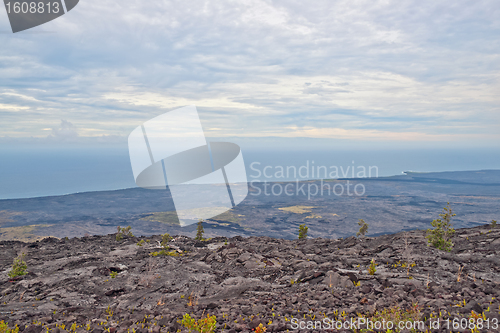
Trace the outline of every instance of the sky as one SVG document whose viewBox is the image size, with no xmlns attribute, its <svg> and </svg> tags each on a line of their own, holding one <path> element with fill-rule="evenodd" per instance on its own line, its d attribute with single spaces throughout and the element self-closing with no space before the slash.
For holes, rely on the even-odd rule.
<svg viewBox="0 0 500 333">
<path fill-rule="evenodd" d="M 195 104 L 198 108 L 207 137 L 241 139 L 267 146 L 270 142 L 292 147 L 298 142 L 353 142 L 364 145 L 431 147 L 500 147 L 500 4 L 497 0 L 440 2 L 423 0 L 393 1 L 354 0 L 340 1 L 225 1 L 200 1 L 82 0 L 72 11 L 53 21 L 26 31 L 12 34 L 5 9 L 0 7 L 0 146 L 21 143 L 35 144 L 72 143 L 125 144 L 130 132 L 145 121 L 170 110 Z"/>
</svg>

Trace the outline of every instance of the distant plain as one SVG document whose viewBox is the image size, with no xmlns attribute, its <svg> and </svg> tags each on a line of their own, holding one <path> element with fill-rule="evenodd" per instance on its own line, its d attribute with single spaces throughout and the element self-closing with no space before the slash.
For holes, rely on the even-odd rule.
<svg viewBox="0 0 500 333">
<path fill-rule="evenodd" d="M 364 219 L 369 225 L 368 235 L 372 236 L 408 230 L 427 229 L 448 202 L 456 214 L 453 221 L 456 228 L 469 227 L 490 223 L 492 219 L 498 220 L 500 216 L 500 169 L 477 171 L 422 173 L 409 173 L 405 175 L 388 177 L 325 180 L 322 185 L 341 186 L 363 184 L 365 191 L 364 195 L 347 195 L 317 194 L 308 198 L 307 191 L 308 184 L 314 190 L 314 183 L 319 187 L 321 181 L 317 180 L 299 182 L 299 186 L 304 184 L 305 192 L 294 190 L 293 195 L 272 195 L 270 189 L 274 183 L 267 183 L 267 196 L 263 183 L 253 183 L 249 188 L 249 194 L 242 203 L 225 213 L 207 220 L 204 225 L 207 237 L 222 236 L 267 236 L 291 239 L 296 238 L 299 225 L 305 223 L 309 228 L 309 235 L 313 237 L 335 238 L 352 236 L 358 229 L 357 220 Z M 33 198 L 0 200 L 0 239 L 34 240 L 45 236 L 66 237 L 81 237 L 87 235 L 115 233 L 117 226 L 131 226 L 134 235 L 150 235 L 168 232 L 173 235 L 195 235 L 196 225 L 180 227 L 169 191 L 161 191 L 133 188 L 121 190 L 90 192 Z M 292 183 L 296 190 L 297 183 L 280 182 L 281 186 Z"/>
</svg>

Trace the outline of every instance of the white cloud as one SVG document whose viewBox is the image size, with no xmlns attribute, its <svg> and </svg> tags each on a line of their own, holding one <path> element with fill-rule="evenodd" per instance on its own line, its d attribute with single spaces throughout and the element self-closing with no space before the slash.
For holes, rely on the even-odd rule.
<svg viewBox="0 0 500 333">
<path fill-rule="evenodd" d="M 323 0 L 314 2 L 249 0 L 245 1 L 170 1 L 146 2 L 138 0 L 85 0 L 65 16 L 34 29 L 56 31 L 52 34 L 0 34 L 0 72 L 0 111 L 4 120 L 0 125 L 0 137 L 46 137 L 45 128 L 51 128 L 62 119 L 70 119 L 78 128 L 79 138 L 108 136 L 124 137 L 140 123 L 169 109 L 195 103 L 200 109 L 205 127 L 212 134 L 222 136 L 288 136 L 331 137 L 332 130 L 343 138 L 358 137 L 398 141 L 403 135 L 406 140 L 467 140 L 472 137 L 479 142 L 499 138 L 500 112 L 500 53 L 498 17 L 499 11 L 496 0 L 476 2 L 461 0 L 452 4 L 430 1 L 331 1 Z"/>
<path fill-rule="evenodd" d="M 50 135 L 49 134 L 49 138 L 58 140 L 69 141 L 76 139 L 78 137 L 78 133 L 77 130 L 74 125 L 70 122 L 66 120 L 61 120 L 61 123 L 59 127 L 55 128 L 53 128 Z"/>
</svg>

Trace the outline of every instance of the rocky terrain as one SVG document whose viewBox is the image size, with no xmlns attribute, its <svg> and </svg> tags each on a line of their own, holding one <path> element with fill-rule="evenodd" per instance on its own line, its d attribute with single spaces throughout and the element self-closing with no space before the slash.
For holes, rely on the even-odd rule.
<svg viewBox="0 0 500 333">
<path fill-rule="evenodd" d="M 494 332 L 499 330 L 500 268 L 500 229 L 485 225 L 456 231 L 453 240 L 455 246 L 450 253 L 427 246 L 424 231 L 412 231 L 384 236 L 337 239 L 311 238 L 304 240 L 291 240 L 256 237 L 213 238 L 202 242 L 180 235 L 169 242 L 170 255 L 151 255 L 160 248 L 161 236 L 139 237 L 127 236 L 117 242 L 115 234 L 66 239 L 48 238 L 32 243 L 13 241 L 0 241 L 0 319 L 24 332 L 105 332 L 189 332 L 181 323 L 185 313 L 198 320 L 208 315 L 216 317 L 216 332 L 243 332 L 260 331 L 259 324 L 270 332 L 284 332 L 299 328 L 301 332 L 354 331 L 367 328 L 348 324 L 361 318 L 373 321 L 394 322 L 394 331 L 408 331 L 421 322 L 424 326 L 416 330 L 443 331 L 469 331 L 462 318 L 482 323 L 480 331 Z M 28 275 L 15 278 L 8 277 L 14 258 L 25 248 Z M 377 265 L 373 276 L 368 271 L 372 258 Z M 388 331 L 381 328 L 367 327 L 370 331 Z M 453 320 L 463 326 L 453 329 Z M 334 329 L 327 330 L 328 321 Z M 403 330 L 396 326 L 403 322 Z M 439 317 L 439 329 L 435 324 Z"/>
</svg>

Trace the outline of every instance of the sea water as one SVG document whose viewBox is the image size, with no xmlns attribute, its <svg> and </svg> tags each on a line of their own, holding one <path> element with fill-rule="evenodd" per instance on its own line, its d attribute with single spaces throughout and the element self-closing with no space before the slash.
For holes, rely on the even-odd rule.
<svg viewBox="0 0 500 333">
<path fill-rule="evenodd" d="M 500 151 L 489 149 L 400 149 L 356 150 L 339 150 L 331 149 L 309 150 L 268 150 L 242 149 L 249 181 L 281 181 L 329 178 L 335 178 L 335 170 L 338 178 L 356 178 L 363 175 L 361 170 L 365 169 L 365 176 L 380 177 L 400 175 L 405 171 L 430 172 L 500 169 Z M 127 146 L 99 147 L 41 147 L 0 147 L 0 199 L 8 199 L 60 195 L 81 192 L 112 190 L 135 187 Z M 324 169 L 329 170 L 325 178 Z"/>
</svg>

